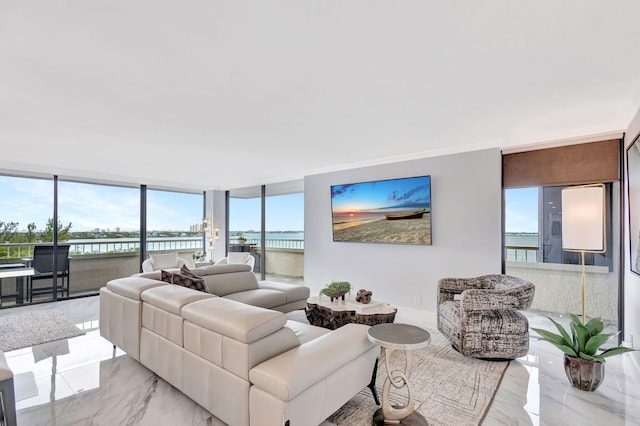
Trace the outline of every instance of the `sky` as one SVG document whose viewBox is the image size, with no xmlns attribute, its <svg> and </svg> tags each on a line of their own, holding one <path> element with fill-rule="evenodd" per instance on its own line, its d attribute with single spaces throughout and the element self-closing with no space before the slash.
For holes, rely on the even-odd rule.
<svg viewBox="0 0 640 426">
<path fill-rule="evenodd" d="M 59 218 L 65 224 L 72 223 L 72 231 L 87 231 L 97 228 L 114 230 L 119 227 L 121 231 L 135 231 L 139 229 L 139 189 L 59 181 Z M 425 187 L 425 176 L 421 180 L 402 179 L 333 186 L 332 205 L 341 211 L 390 211 L 389 207 L 404 206 L 404 210 L 410 209 L 422 203 L 430 196 L 430 184 Z M 53 180 L 0 176 L 0 222 L 19 221 L 19 229 L 24 230 L 29 222 L 35 222 L 38 230 L 44 230 L 47 219 L 53 216 Z M 148 211 L 148 230 L 188 230 L 190 226 L 202 222 L 202 195 L 149 190 L 147 195 Z M 506 232 L 538 232 L 538 188 L 524 188 L 505 190 L 506 204 Z M 266 201 L 266 231 L 304 231 L 304 197 L 302 193 L 294 194 L 268 197 Z M 260 230 L 260 198 L 247 199 L 230 198 L 230 231 Z"/>
<path fill-rule="evenodd" d="M 97 228 L 115 231 L 117 227 L 122 231 L 139 231 L 140 214 L 139 209 L 140 196 L 139 189 L 71 182 L 59 181 L 58 197 L 59 201 L 59 219 L 64 224 L 72 223 L 71 231 L 89 231 Z M 20 230 L 25 230 L 29 223 L 34 222 L 39 230 L 43 230 L 49 217 L 53 217 L 53 181 L 45 179 L 21 178 L 0 175 L 0 221 L 9 222 L 13 221 L 18 222 Z M 190 225 L 202 223 L 203 216 L 202 195 L 163 191 L 147 190 L 147 230 L 189 230 Z M 267 197 L 267 230 L 303 230 L 304 210 L 302 193 L 287 196 Z M 260 199 L 251 199 L 247 208 L 231 209 L 231 229 L 240 231 L 252 229 L 260 230 Z"/>
<path fill-rule="evenodd" d="M 539 188 L 534 187 L 532 188 L 525 188 L 509 189 L 505 191 L 505 232 L 538 232 L 538 192 Z"/>
<path fill-rule="evenodd" d="M 354 213 L 369 214 L 378 214 L 394 212 L 408 212 L 415 209 L 430 207 L 430 175 L 421 177 L 386 180 L 331 186 L 332 207 L 333 213 L 342 215 Z"/>
<path fill-rule="evenodd" d="M 276 196 L 267 196 L 265 203 L 265 231 L 304 231 L 304 193 L 291 194 Z M 254 230 L 259 231 L 261 222 L 260 209 L 261 202 L 260 198 L 240 199 L 242 198 L 230 198 L 229 217 L 229 227 L 231 231 L 239 231 Z"/>
</svg>

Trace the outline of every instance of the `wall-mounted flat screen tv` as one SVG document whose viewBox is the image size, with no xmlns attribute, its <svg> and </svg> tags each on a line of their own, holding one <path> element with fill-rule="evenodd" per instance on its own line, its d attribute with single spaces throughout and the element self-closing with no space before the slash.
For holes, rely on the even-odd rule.
<svg viewBox="0 0 640 426">
<path fill-rule="evenodd" d="M 333 236 L 333 241 L 341 242 L 385 243 L 431 245 L 431 176 L 426 176 L 413 177 L 355 183 L 331 186 L 331 197 Z"/>
</svg>

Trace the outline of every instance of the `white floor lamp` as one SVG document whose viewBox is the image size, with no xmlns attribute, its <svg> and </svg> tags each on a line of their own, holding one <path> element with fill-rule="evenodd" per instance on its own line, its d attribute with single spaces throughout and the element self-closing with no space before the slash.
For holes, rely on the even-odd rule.
<svg viewBox="0 0 640 426">
<path fill-rule="evenodd" d="M 586 286 L 585 263 L 585 253 L 602 253 L 606 252 L 605 201 L 605 186 L 601 184 L 567 187 L 562 189 L 562 248 L 566 251 L 581 253 L 582 273 L 582 323 L 586 324 Z"/>
</svg>

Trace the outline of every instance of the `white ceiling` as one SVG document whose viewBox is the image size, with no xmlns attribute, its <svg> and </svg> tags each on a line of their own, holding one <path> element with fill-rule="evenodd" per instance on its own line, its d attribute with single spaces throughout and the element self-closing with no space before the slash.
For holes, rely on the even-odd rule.
<svg viewBox="0 0 640 426">
<path fill-rule="evenodd" d="M 353 167 L 490 147 L 504 147 L 625 130 L 640 105 L 640 1 L 562 0 L 499 1 L 261 0 L 170 0 L 0 0 L 0 168 L 192 189 L 225 189 L 299 179 L 306 175 Z"/>
</svg>

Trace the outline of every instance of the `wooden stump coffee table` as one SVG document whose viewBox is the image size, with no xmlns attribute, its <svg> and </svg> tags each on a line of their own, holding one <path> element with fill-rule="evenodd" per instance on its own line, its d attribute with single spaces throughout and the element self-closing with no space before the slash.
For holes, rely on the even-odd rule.
<svg viewBox="0 0 640 426">
<path fill-rule="evenodd" d="M 345 300 L 334 300 L 332 303 L 329 298 L 324 298 L 312 297 L 307 300 L 306 315 L 310 324 L 330 329 L 336 329 L 348 323 L 355 323 L 369 325 L 373 325 L 385 323 L 393 323 L 397 310 L 396 308 L 386 303 L 373 301 L 368 304 L 359 303 L 350 297 Z"/>
</svg>

